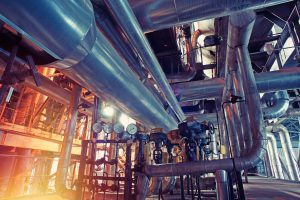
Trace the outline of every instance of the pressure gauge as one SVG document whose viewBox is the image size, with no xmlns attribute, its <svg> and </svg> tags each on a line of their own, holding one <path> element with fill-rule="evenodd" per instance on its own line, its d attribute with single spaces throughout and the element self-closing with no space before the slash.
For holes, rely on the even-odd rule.
<svg viewBox="0 0 300 200">
<path fill-rule="evenodd" d="M 97 122 L 93 124 L 92 128 L 95 133 L 100 133 L 101 132 L 103 127 L 102 126 L 100 122 Z"/>
<path fill-rule="evenodd" d="M 119 123 L 115 123 L 113 127 L 114 132 L 117 134 L 120 134 L 124 131 L 124 127 L 121 123 L 117 122 Z"/>
<path fill-rule="evenodd" d="M 129 124 L 126 129 L 127 132 L 131 135 L 133 135 L 137 133 L 138 131 L 137 126 L 136 125 L 132 123 L 133 124 Z"/>
<path fill-rule="evenodd" d="M 104 132 L 108 134 L 112 133 L 113 131 L 113 125 L 109 123 L 106 123 L 103 128 Z"/>
</svg>

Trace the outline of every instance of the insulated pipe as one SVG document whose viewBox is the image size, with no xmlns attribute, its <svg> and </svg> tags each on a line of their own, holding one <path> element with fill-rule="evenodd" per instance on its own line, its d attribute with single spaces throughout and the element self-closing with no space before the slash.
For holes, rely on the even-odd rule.
<svg viewBox="0 0 300 200">
<path fill-rule="evenodd" d="M 278 174 L 274 172 L 276 171 L 275 168 L 273 150 L 272 146 L 268 145 L 267 146 L 268 162 L 268 163 L 270 167 L 270 176 L 275 178 L 278 179 Z"/>
<path fill-rule="evenodd" d="M 219 170 L 215 172 L 216 185 L 217 195 L 217 200 L 229 200 L 229 191 L 228 172 L 224 170 Z"/>
<path fill-rule="evenodd" d="M 74 84 L 72 90 L 72 95 L 70 101 L 70 107 L 67 118 L 67 126 L 64 134 L 64 138 L 62 144 L 59 163 L 58 164 L 55 185 L 56 192 L 62 196 L 63 197 L 70 199 L 75 199 L 75 192 L 72 190 L 66 188 L 66 184 L 69 165 L 70 163 L 71 155 L 73 140 L 75 136 L 76 132 L 76 127 L 78 111 L 78 106 L 80 102 L 81 88 L 78 84 Z"/>
<path fill-rule="evenodd" d="M 135 16 L 127 0 L 117 0 L 119 1 L 111 0 L 104 0 L 107 6 L 129 39 L 129 40 L 133 45 L 137 52 L 155 80 L 158 84 L 158 86 L 163 92 L 169 105 L 173 110 L 178 118 L 179 122 L 183 121 L 185 120 L 185 116 L 175 96 L 159 63 L 154 53 Z"/>
<path fill-rule="evenodd" d="M 265 136 L 262 112 L 260 107 L 259 96 L 255 83 L 254 76 L 251 64 L 249 61 L 250 59 L 249 53 L 246 46 L 245 48 L 238 49 L 237 54 L 238 62 L 241 69 L 241 73 L 243 78 L 243 85 L 245 93 L 245 99 L 248 103 L 247 108 L 249 112 L 250 125 L 253 135 L 253 144 L 247 155 L 234 159 L 235 167 L 236 170 L 240 171 L 244 169 L 248 169 L 256 166 L 258 162 L 262 159 L 265 151 L 266 140 Z M 153 176 L 177 176 L 187 174 L 196 174 L 211 173 L 221 169 L 229 171 L 233 170 L 234 166 L 232 160 L 233 159 L 221 159 L 223 160 L 218 160 L 187 162 L 183 163 L 148 166 L 144 167 L 143 171 L 146 175 Z M 241 13 L 236 15 L 230 16 L 230 20 L 239 19 L 243 19 L 240 15 L 249 15 L 255 17 L 252 13 Z M 252 20 L 249 26 L 253 26 L 253 22 Z"/>
<path fill-rule="evenodd" d="M 293 150 L 289 133 L 287 129 L 287 128 L 282 125 L 277 125 L 272 128 L 272 132 L 278 132 L 279 134 L 282 147 L 284 154 L 285 160 L 286 158 L 286 163 L 288 171 L 288 175 L 290 179 L 291 180 L 300 181 L 299 169 L 297 163 Z"/>
<path fill-rule="evenodd" d="M 292 68 L 284 68 L 277 71 L 257 73 L 255 76 L 257 87 L 260 92 L 274 92 L 279 90 L 296 89 L 300 88 L 300 67 L 294 67 Z M 174 92 L 179 95 L 181 101 L 192 101 L 199 100 L 207 98 L 214 98 L 221 97 L 225 82 L 224 83 L 224 78 L 214 78 L 214 79 L 195 81 L 184 83 L 179 83 L 172 85 Z"/>
<path fill-rule="evenodd" d="M 231 100 L 230 99 L 231 95 L 239 96 L 240 94 L 244 94 L 244 88 L 240 86 L 240 74 L 238 71 L 238 67 L 236 63 L 236 47 L 243 46 L 247 47 L 249 42 L 255 18 L 255 13 L 248 12 L 250 13 L 244 15 L 240 15 L 241 19 L 235 19 L 229 20 L 228 27 L 227 49 L 226 54 L 225 82 L 226 82 L 223 92 L 223 96 L 222 98 L 226 109 L 224 110 L 226 116 L 226 120 L 231 122 L 231 131 L 228 133 L 230 137 L 229 137 L 233 151 L 233 157 L 239 157 L 240 155 L 245 153 L 245 142 L 244 135 L 251 140 L 251 132 L 249 128 L 249 122 L 246 117 L 248 113 L 244 112 L 239 113 L 238 104 L 234 103 L 225 103 Z M 239 107 L 247 111 L 247 106 L 243 101 Z M 240 115 L 241 113 L 245 115 L 241 118 Z M 246 145 L 248 149 L 252 146 Z M 244 128 L 241 128 L 243 124 Z M 245 121 L 240 121 L 242 119 Z"/>
<path fill-rule="evenodd" d="M 265 120 L 266 119 L 274 119 L 282 116 L 287 110 L 289 106 L 289 96 L 287 92 L 288 91 L 277 91 L 277 92 L 270 94 L 264 94 L 264 96 L 262 98 L 262 102 L 263 102 L 267 103 L 268 101 L 272 102 L 273 105 L 272 106 L 263 108 L 263 112 Z"/>
<path fill-rule="evenodd" d="M 192 22 L 199 21 L 207 19 L 216 18 L 226 16 L 242 11 L 253 9 L 259 9 L 275 5 L 282 3 L 289 2 L 289 0 L 249 0 L 247 1 L 235 0 L 226 1 L 214 0 L 147 0 L 128 0 L 144 32 L 148 32 L 172 27 L 177 26 L 184 24 L 188 24 Z"/>
<path fill-rule="evenodd" d="M 192 80 L 196 75 L 197 74 L 197 70 L 195 69 L 196 70 L 192 69 L 194 70 L 187 72 L 181 72 L 177 74 L 174 74 L 166 75 L 167 79 L 170 84 L 183 82 L 187 82 Z"/>
<path fill-rule="evenodd" d="M 136 187 L 137 189 L 136 200 L 145 200 L 147 196 L 147 193 L 150 182 L 149 179 L 146 175 L 141 174 L 138 176 L 137 183 L 137 187 Z"/>
<path fill-rule="evenodd" d="M 280 162 L 279 157 L 278 151 L 277 144 L 275 136 L 271 133 L 269 133 L 267 132 L 268 145 L 270 145 L 272 147 L 273 153 L 274 168 L 275 174 L 279 179 L 284 179 L 284 177 L 282 167 Z"/>
<path fill-rule="evenodd" d="M 59 60 L 47 66 L 53 66 L 58 68 L 72 79 L 98 96 L 102 96 L 105 94 L 106 99 L 136 120 L 145 123 L 149 128 L 158 127 L 162 127 L 167 131 L 172 130 L 177 128 L 177 123 L 164 109 L 160 103 L 140 81 L 130 68 L 118 54 L 101 32 L 96 28 L 93 10 L 90 1 L 62 1 L 58 0 L 48 1 L 38 1 L 32 0 L 28 1 L 10 1 L 6 2 L 0 1 L 0 18 L 10 26 L 54 57 Z M 31 19 L 29 23 L 28 19 Z"/>
<path fill-rule="evenodd" d="M 96 25 L 106 37 L 109 41 L 112 44 L 119 54 L 139 77 L 144 84 L 158 99 L 160 101 L 164 104 L 166 103 L 165 100 L 154 86 L 154 81 L 151 82 L 148 78 L 146 73 L 146 69 L 143 68 L 136 55 L 133 51 L 124 35 L 113 22 L 111 17 L 108 12 L 105 8 L 105 5 L 100 4 L 94 4 L 95 16 Z"/>
<path fill-rule="evenodd" d="M 241 154 L 239 136 L 240 132 L 238 132 L 237 127 L 236 120 L 235 122 L 236 117 L 234 116 L 235 114 L 233 111 L 233 105 L 228 104 L 224 104 L 224 110 L 225 120 L 227 128 L 227 133 L 229 136 L 230 144 L 232 151 L 232 157 L 237 158 L 235 157 L 240 157 Z"/>
<path fill-rule="evenodd" d="M 264 157 L 265 171 L 267 177 L 272 177 L 272 171 L 270 159 L 269 153 L 267 152 Z"/>
</svg>

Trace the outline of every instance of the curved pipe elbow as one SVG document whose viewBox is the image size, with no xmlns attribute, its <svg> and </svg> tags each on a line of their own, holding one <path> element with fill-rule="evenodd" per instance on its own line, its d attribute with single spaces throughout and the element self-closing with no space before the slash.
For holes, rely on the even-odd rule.
<svg viewBox="0 0 300 200">
<path fill-rule="evenodd" d="M 272 101 L 274 102 L 272 106 L 264 108 L 263 109 L 264 118 L 267 119 L 272 119 L 280 117 L 285 114 L 288 109 L 289 105 L 289 96 L 287 92 L 288 91 L 279 91 L 269 94 L 265 94 L 262 98 L 263 101 Z"/>
</svg>

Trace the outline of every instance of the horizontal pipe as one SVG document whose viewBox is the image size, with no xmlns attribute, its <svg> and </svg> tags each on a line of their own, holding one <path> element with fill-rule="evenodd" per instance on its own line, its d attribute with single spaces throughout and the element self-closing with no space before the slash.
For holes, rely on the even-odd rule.
<svg viewBox="0 0 300 200">
<path fill-rule="evenodd" d="M 164 29 L 189 23 L 202 20 L 227 16 L 239 12 L 252 9 L 259 9 L 283 3 L 290 1 L 288 0 L 270 0 L 266 1 L 262 0 L 250 0 L 246 1 L 236 0 L 223 1 L 217 0 L 201 0 L 203 1 L 195 0 L 128 0 L 144 32 L 148 32 L 156 30 Z"/>
<path fill-rule="evenodd" d="M 273 92 L 281 90 L 296 89 L 300 88 L 300 67 L 293 67 L 291 68 L 286 68 L 275 71 L 269 72 L 256 73 L 255 78 L 258 90 L 262 93 L 267 92 Z M 225 85 L 224 78 L 215 78 L 213 79 L 206 80 L 187 82 L 189 83 L 179 83 L 172 85 L 174 92 L 180 97 L 180 101 L 191 101 L 204 99 L 209 98 L 214 98 L 221 97 L 224 86 Z"/>
<path fill-rule="evenodd" d="M 169 105 L 173 110 L 177 116 L 180 122 L 185 120 L 185 116 L 181 108 L 161 67 L 152 49 L 137 20 L 127 0 L 117 0 L 119 1 L 111 0 L 105 0 L 106 5 L 110 10 L 112 14 L 131 42 L 145 65 L 164 94 Z"/>
</svg>

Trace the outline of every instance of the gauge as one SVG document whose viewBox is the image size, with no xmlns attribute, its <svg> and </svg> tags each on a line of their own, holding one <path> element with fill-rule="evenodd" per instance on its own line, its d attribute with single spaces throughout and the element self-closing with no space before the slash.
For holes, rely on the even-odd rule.
<svg viewBox="0 0 300 200">
<path fill-rule="evenodd" d="M 100 133 L 102 130 L 102 126 L 100 122 L 97 122 L 93 124 L 92 129 L 95 133 Z"/>
<path fill-rule="evenodd" d="M 136 125 L 132 123 L 133 124 L 129 124 L 126 129 L 127 132 L 131 135 L 133 135 L 137 133 L 138 131 L 137 126 Z"/>
<path fill-rule="evenodd" d="M 108 134 L 112 133 L 113 131 L 113 125 L 109 123 L 106 123 L 103 128 L 104 132 Z"/>
<path fill-rule="evenodd" d="M 124 131 L 124 127 L 121 123 L 117 122 L 119 123 L 115 123 L 113 127 L 114 132 L 117 134 L 120 134 Z"/>
</svg>

